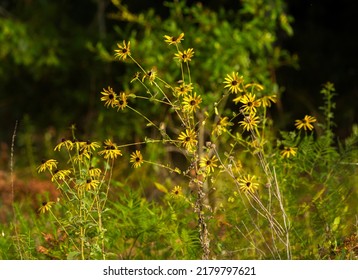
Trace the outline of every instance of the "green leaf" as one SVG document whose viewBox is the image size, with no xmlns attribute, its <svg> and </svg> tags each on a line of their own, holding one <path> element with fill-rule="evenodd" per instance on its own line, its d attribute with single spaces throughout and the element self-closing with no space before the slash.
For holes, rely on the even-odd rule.
<svg viewBox="0 0 358 280">
<path fill-rule="evenodd" d="M 169 193 L 168 192 L 167 188 L 163 185 L 159 183 L 155 182 L 154 183 L 155 185 L 158 190 L 165 193 Z"/>
</svg>

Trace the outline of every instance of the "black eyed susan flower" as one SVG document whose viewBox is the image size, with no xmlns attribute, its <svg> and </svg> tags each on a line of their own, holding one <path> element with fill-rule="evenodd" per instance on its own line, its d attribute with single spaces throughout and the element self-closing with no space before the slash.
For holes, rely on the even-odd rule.
<svg viewBox="0 0 358 280">
<path fill-rule="evenodd" d="M 201 96 L 195 93 L 192 95 L 188 95 L 184 96 L 183 101 L 183 110 L 190 113 L 194 112 L 201 107 L 199 105 L 202 101 L 202 100 Z"/>
<path fill-rule="evenodd" d="M 189 48 L 189 49 L 182 51 L 184 52 L 179 51 L 175 54 L 175 58 L 177 58 L 180 62 L 184 62 L 185 63 L 190 62 L 192 57 L 194 56 L 194 52 L 193 48 Z"/>
<path fill-rule="evenodd" d="M 86 142 L 79 142 L 80 144 L 80 149 L 79 149 L 83 154 L 87 154 L 90 155 L 92 151 L 94 151 L 101 146 L 99 144 L 98 142 L 94 142 L 88 141 Z"/>
<path fill-rule="evenodd" d="M 101 169 L 92 167 L 90 167 L 88 171 L 88 175 L 92 178 L 99 178 L 102 172 Z"/>
<path fill-rule="evenodd" d="M 205 156 L 201 158 L 199 165 L 202 168 L 208 173 L 214 172 L 214 168 L 218 167 L 217 166 L 217 162 L 218 160 L 214 154 L 211 158 L 209 156 Z"/>
<path fill-rule="evenodd" d="M 307 128 L 309 130 L 313 130 L 314 127 L 313 127 L 312 123 L 316 122 L 316 118 L 308 115 L 304 115 L 306 116 L 301 120 L 297 120 L 295 121 L 295 125 L 297 129 L 301 129 L 303 128 L 306 132 Z"/>
<path fill-rule="evenodd" d="M 66 147 L 66 149 L 70 151 L 71 149 L 72 151 L 73 146 L 74 146 L 72 141 L 70 140 L 66 140 L 64 137 L 59 144 L 55 146 L 54 151 L 59 151 L 63 148 L 61 147 Z"/>
<path fill-rule="evenodd" d="M 143 157 L 140 151 L 136 150 L 136 151 L 132 153 L 130 157 L 130 161 L 133 165 L 134 168 L 136 168 L 140 167 L 143 163 Z"/>
<path fill-rule="evenodd" d="M 262 107 L 271 107 L 271 102 L 274 103 L 278 102 L 277 101 L 277 96 L 275 95 L 272 95 L 268 96 L 264 96 L 259 99 L 261 102 Z"/>
<path fill-rule="evenodd" d="M 181 85 L 180 83 L 180 86 L 174 88 L 174 95 L 178 97 L 187 95 L 187 94 L 193 90 L 193 87 L 191 83 L 189 84 L 182 83 Z"/>
<path fill-rule="evenodd" d="M 118 149 L 117 145 L 110 140 L 109 139 L 104 141 L 104 150 L 100 151 L 98 154 L 102 156 L 106 159 L 116 159 L 117 157 L 118 156 L 122 156 L 122 154 L 120 150 Z"/>
<path fill-rule="evenodd" d="M 150 71 L 149 71 L 143 76 L 142 81 L 143 83 L 146 78 L 149 80 L 150 84 L 153 84 L 154 81 L 157 76 L 157 69 L 156 67 L 152 67 Z"/>
<path fill-rule="evenodd" d="M 120 59 L 124 60 L 129 56 L 131 55 L 130 48 L 130 42 L 129 40 L 127 45 L 124 39 L 123 44 L 124 45 L 117 44 L 118 48 L 118 50 L 115 50 L 115 57 Z"/>
<path fill-rule="evenodd" d="M 116 93 L 115 93 L 111 87 L 108 87 L 108 89 L 102 89 L 104 90 L 100 93 L 104 96 L 101 97 L 101 101 L 104 101 L 105 103 L 104 105 L 108 107 L 111 106 L 113 108 L 118 104 L 117 97 Z"/>
<path fill-rule="evenodd" d="M 52 170 L 57 168 L 58 161 L 57 163 L 57 161 L 53 159 L 48 159 L 50 160 L 42 160 L 42 164 L 36 169 L 38 169 L 38 173 L 43 172 L 47 170 L 51 172 L 52 172 Z"/>
<path fill-rule="evenodd" d="M 119 95 L 118 101 L 117 103 L 118 109 L 122 110 L 126 107 L 128 103 L 127 102 L 127 96 L 125 92 L 121 92 Z"/>
<path fill-rule="evenodd" d="M 167 43 L 170 45 L 174 44 L 176 45 L 180 43 L 183 39 L 184 37 L 184 33 L 181 33 L 178 37 L 168 36 L 169 35 L 164 35 L 165 41 Z"/>
<path fill-rule="evenodd" d="M 176 199 L 181 197 L 183 196 L 182 189 L 180 186 L 176 186 L 171 190 L 171 194 L 170 194 L 172 198 L 176 198 Z"/>
<path fill-rule="evenodd" d="M 219 121 L 217 123 L 214 127 L 212 131 L 212 134 L 219 136 L 223 133 L 228 131 L 227 128 L 228 126 L 232 126 L 234 124 L 229 121 L 228 117 L 220 117 Z"/>
<path fill-rule="evenodd" d="M 249 114 L 251 115 L 245 115 L 243 121 L 240 121 L 239 123 L 245 130 L 250 131 L 248 130 L 253 130 L 258 125 L 259 121 L 259 117 L 253 114 Z"/>
<path fill-rule="evenodd" d="M 53 175 L 51 179 L 52 182 L 63 180 L 66 180 L 66 176 L 67 178 L 71 173 L 71 171 L 69 170 L 56 170 Z"/>
<path fill-rule="evenodd" d="M 256 112 L 256 108 L 260 106 L 260 101 L 258 100 L 256 100 L 256 98 L 255 94 L 248 93 L 248 94 L 243 95 L 241 99 L 239 101 L 245 105 L 241 106 L 242 111 L 248 113 L 254 113 Z"/>
<path fill-rule="evenodd" d="M 249 192 L 254 193 L 257 188 L 258 190 L 258 183 L 254 182 L 255 180 L 255 176 L 253 175 L 254 176 L 246 175 L 248 176 L 243 176 L 243 178 L 239 179 L 239 183 L 240 189 L 241 190 L 245 192 Z"/>
<path fill-rule="evenodd" d="M 196 139 L 197 136 L 194 130 L 192 129 L 186 129 L 185 132 L 181 132 L 178 138 L 179 141 L 181 141 L 182 146 L 189 151 L 192 151 L 195 147 L 196 146 L 198 141 Z"/>
<path fill-rule="evenodd" d="M 238 93 L 243 92 L 243 83 L 244 81 L 243 76 L 241 76 L 239 77 L 237 72 L 233 72 L 231 76 L 228 73 L 227 76 L 224 81 L 225 87 L 226 88 L 228 88 L 229 92 L 237 94 Z"/>
<path fill-rule="evenodd" d="M 44 213 L 50 210 L 50 209 L 55 202 L 48 201 L 50 202 L 43 202 L 41 207 L 38 210 L 38 212 L 43 214 Z"/>
<path fill-rule="evenodd" d="M 95 189 L 99 186 L 100 182 L 99 180 L 95 180 L 95 179 L 88 178 L 80 187 L 86 190 L 87 191 L 92 190 L 90 189 Z"/>
<path fill-rule="evenodd" d="M 297 148 L 293 147 L 284 147 L 282 151 L 281 152 L 281 156 L 284 158 L 289 158 L 291 156 L 295 156 L 297 152 Z"/>
</svg>

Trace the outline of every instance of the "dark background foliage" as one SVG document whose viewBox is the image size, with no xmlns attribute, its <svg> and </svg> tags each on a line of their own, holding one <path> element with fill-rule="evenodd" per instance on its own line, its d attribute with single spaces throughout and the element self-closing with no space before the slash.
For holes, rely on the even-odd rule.
<svg viewBox="0 0 358 280">
<path fill-rule="evenodd" d="M 64 130 L 74 122 L 82 134 L 91 137 L 97 129 L 99 113 L 103 109 L 99 101 L 99 92 L 125 72 L 125 65 L 113 63 L 93 53 L 90 46 L 101 40 L 107 49 L 113 49 L 116 42 L 123 40 L 113 31 L 117 25 L 127 34 L 137 27 L 131 23 L 114 20 L 107 15 L 116 10 L 109 0 L 49 1 L 43 0 L 35 1 L 27 0 L 7 1 L 0 1 L 0 114 L 1 120 L 0 141 L 9 143 L 12 136 L 15 120 L 19 120 L 19 131 L 35 134 L 54 128 L 58 131 Z M 349 135 L 352 124 L 357 122 L 356 108 L 357 87 L 355 82 L 357 74 L 357 57 L 355 53 L 358 42 L 354 38 L 356 22 L 356 5 L 354 1 L 310 1 L 294 0 L 287 1 L 288 13 L 294 17 L 293 28 L 295 36 L 289 37 L 282 31 L 277 43 L 293 53 L 297 53 L 300 67 L 296 70 L 293 66 L 281 67 L 276 71 L 278 84 L 285 89 L 282 95 L 282 112 L 274 117 L 289 120 L 281 122 L 283 126 L 306 114 L 314 114 L 321 103 L 319 91 L 323 83 L 330 81 L 334 83 L 339 94 L 337 102 L 337 131 L 340 138 Z M 158 16 L 166 18 L 169 12 L 163 1 L 137 1 L 123 1 L 131 12 L 136 13 L 154 9 L 153 19 Z M 205 6 L 214 10 L 221 8 L 234 12 L 242 7 L 242 2 L 231 0 L 221 1 L 202 1 Z M 188 1 L 188 5 L 194 4 L 200 1 Z"/>
</svg>

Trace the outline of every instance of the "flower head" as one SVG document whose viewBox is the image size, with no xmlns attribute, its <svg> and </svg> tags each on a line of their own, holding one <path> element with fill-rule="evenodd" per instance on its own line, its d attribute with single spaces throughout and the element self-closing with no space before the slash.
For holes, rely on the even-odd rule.
<svg viewBox="0 0 358 280">
<path fill-rule="evenodd" d="M 101 146 L 96 142 L 86 141 L 88 142 L 79 142 L 80 144 L 80 152 L 85 154 L 89 154 L 88 155 L 92 152 L 92 150 L 94 151 Z"/>
<path fill-rule="evenodd" d="M 152 84 L 157 76 L 157 69 L 156 67 L 152 67 L 151 70 L 150 70 L 143 76 L 142 81 L 143 83 L 146 78 L 149 80 L 150 84 Z"/>
<path fill-rule="evenodd" d="M 109 139 L 104 141 L 104 150 L 103 150 L 98 153 L 99 155 L 103 155 L 105 159 L 116 159 L 118 155 L 119 156 L 122 156 L 122 154 L 120 150 L 118 149 L 117 145 L 110 140 Z"/>
<path fill-rule="evenodd" d="M 177 58 L 180 62 L 184 62 L 185 63 L 190 62 L 192 57 L 194 56 L 194 52 L 193 48 L 189 48 L 189 49 L 182 51 L 184 52 L 179 51 L 175 54 L 175 58 Z"/>
<path fill-rule="evenodd" d="M 281 152 L 281 156 L 284 158 L 289 158 L 291 156 L 295 156 L 297 152 L 297 148 L 293 147 L 287 147 L 285 146 Z"/>
<path fill-rule="evenodd" d="M 51 179 L 52 182 L 56 181 L 65 180 L 67 176 L 68 177 L 71 173 L 71 170 L 56 170 L 53 175 Z"/>
<path fill-rule="evenodd" d="M 175 186 L 172 190 L 170 195 L 172 195 L 170 196 L 174 198 L 178 198 L 182 197 L 183 193 L 182 195 L 182 188 L 179 186 Z"/>
<path fill-rule="evenodd" d="M 243 178 L 239 179 L 239 183 L 240 189 L 241 190 L 245 192 L 249 192 L 254 193 L 255 191 L 258 187 L 258 183 L 254 182 L 255 180 L 255 176 L 253 175 L 254 176 L 246 175 L 248 176 L 243 176 Z"/>
<path fill-rule="evenodd" d="M 104 105 L 108 107 L 111 106 L 113 108 L 117 105 L 118 101 L 117 100 L 117 96 L 116 94 L 111 87 L 108 87 L 108 89 L 102 89 L 104 90 L 100 93 L 104 96 L 101 97 L 101 101 L 104 101 L 105 103 Z"/>
<path fill-rule="evenodd" d="M 174 44 L 176 45 L 180 43 L 184 36 L 184 33 L 181 33 L 178 37 L 168 36 L 169 35 L 164 35 L 165 41 L 166 42 L 170 45 Z"/>
<path fill-rule="evenodd" d="M 84 183 L 79 186 L 87 191 L 92 190 L 90 189 L 95 189 L 99 186 L 100 182 L 99 180 L 95 180 L 95 179 L 88 178 Z"/>
<path fill-rule="evenodd" d="M 127 96 L 125 92 L 121 92 L 119 95 L 119 97 L 117 103 L 118 109 L 122 110 L 126 107 L 128 103 L 127 100 Z"/>
<path fill-rule="evenodd" d="M 316 122 L 316 118 L 313 117 L 308 115 L 304 115 L 306 116 L 301 120 L 297 120 L 295 121 L 295 125 L 297 129 L 301 129 L 303 128 L 306 132 L 307 128 L 309 130 L 313 130 L 314 127 L 313 127 L 312 123 Z"/>
<path fill-rule="evenodd" d="M 243 92 L 243 83 L 244 81 L 243 76 L 238 77 L 238 73 L 233 72 L 231 76 L 230 77 L 229 73 L 225 79 L 224 83 L 225 85 L 226 83 L 225 88 L 228 88 L 229 92 L 237 94 L 239 92 Z"/>
<path fill-rule="evenodd" d="M 259 121 L 259 117 L 253 114 L 249 114 L 251 115 L 245 115 L 243 121 L 240 121 L 239 123 L 244 129 L 248 131 L 254 129 L 252 128 L 257 127 Z"/>
<path fill-rule="evenodd" d="M 101 169 L 92 167 L 90 167 L 88 171 L 88 175 L 92 178 L 99 178 L 102 172 Z"/>
<path fill-rule="evenodd" d="M 272 95 L 268 96 L 264 96 L 259 99 L 261 101 L 261 105 L 264 107 L 271 107 L 271 102 L 274 103 L 278 102 L 277 101 L 277 95 Z"/>
<path fill-rule="evenodd" d="M 212 131 L 212 134 L 219 136 L 222 135 L 223 132 L 227 132 L 227 128 L 228 126 L 232 126 L 234 124 L 229 121 L 228 117 L 221 117 L 215 126 Z"/>
<path fill-rule="evenodd" d="M 63 138 L 60 143 L 55 146 L 54 151 L 58 150 L 59 151 L 63 148 L 61 147 L 66 147 L 67 150 L 72 150 L 73 146 L 74 146 L 72 141 L 71 140 L 67 140 Z"/>
<path fill-rule="evenodd" d="M 46 161 L 44 160 L 43 160 L 41 165 L 38 168 L 38 173 L 43 172 L 46 170 L 50 171 L 51 173 L 52 171 L 52 170 L 57 168 L 58 161 L 57 163 L 57 161 L 53 159 L 50 159 Z"/>
<path fill-rule="evenodd" d="M 261 103 L 259 102 L 261 101 L 257 100 L 255 94 L 248 93 L 248 94 L 243 95 L 241 99 L 240 98 L 240 102 L 244 104 L 241 108 L 244 111 L 242 112 L 251 113 L 255 113 L 256 111 L 256 107 L 259 107 Z"/>
<path fill-rule="evenodd" d="M 201 96 L 196 94 L 196 92 L 192 95 L 188 95 L 184 96 L 183 101 L 183 110 L 187 112 L 194 112 L 201 107 L 199 105 L 202 101 L 202 100 Z"/>
<path fill-rule="evenodd" d="M 136 168 L 140 167 L 143 163 L 143 157 L 140 151 L 138 150 L 137 150 L 131 154 L 130 158 L 130 162 L 133 163 L 133 167 Z"/>
<path fill-rule="evenodd" d="M 217 167 L 217 162 L 218 160 L 214 154 L 212 157 L 206 156 L 202 157 L 200 161 L 199 166 L 203 168 L 208 173 L 214 172 L 214 168 Z"/>
<path fill-rule="evenodd" d="M 123 44 L 124 45 L 117 44 L 117 45 L 119 49 L 115 50 L 115 57 L 124 60 L 129 56 L 131 55 L 130 50 L 130 42 L 129 40 L 127 45 L 124 39 Z"/>
<path fill-rule="evenodd" d="M 49 202 L 43 202 L 41 207 L 38 210 L 39 213 L 46 213 L 44 212 L 49 211 L 52 206 L 55 202 L 51 202 L 51 201 Z"/>
<path fill-rule="evenodd" d="M 192 129 L 186 129 L 185 131 L 181 132 L 178 138 L 179 141 L 181 141 L 182 146 L 188 150 L 188 151 L 192 151 L 195 147 L 196 146 L 198 141 L 196 139 L 197 136 L 194 130 Z"/>
<path fill-rule="evenodd" d="M 180 96 L 184 96 L 186 95 L 193 90 L 193 87 L 191 83 L 189 84 L 181 83 L 180 86 L 174 88 L 174 92 L 175 96 L 180 97 Z"/>
</svg>

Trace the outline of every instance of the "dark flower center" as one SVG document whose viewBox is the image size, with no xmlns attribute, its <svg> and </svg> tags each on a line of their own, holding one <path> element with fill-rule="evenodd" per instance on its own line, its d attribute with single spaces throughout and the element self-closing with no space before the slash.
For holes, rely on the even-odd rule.
<svg viewBox="0 0 358 280">
<path fill-rule="evenodd" d="M 235 80 L 234 80 L 231 82 L 232 86 L 235 86 L 239 83 Z"/>
<path fill-rule="evenodd" d="M 188 142 L 192 139 L 190 137 L 186 137 L 185 140 L 185 142 Z"/>
</svg>

